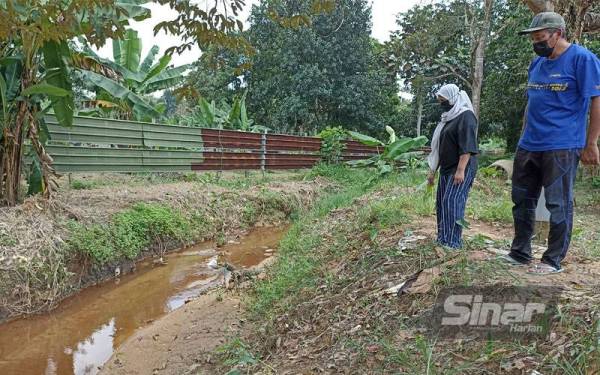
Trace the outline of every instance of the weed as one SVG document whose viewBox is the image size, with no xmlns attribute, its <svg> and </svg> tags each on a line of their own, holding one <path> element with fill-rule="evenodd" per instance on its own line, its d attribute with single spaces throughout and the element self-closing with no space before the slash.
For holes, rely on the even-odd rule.
<svg viewBox="0 0 600 375">
<path fill-rule="evenodd" d="M 130 209 L 114 215 L 108 225 L 94 225 L 86 226 L 76 223 L 70 225 L 71 234 L 68 243 L 71 250 L 88 256 L 97 264 L 104 264 L 113 260 L 121 258 L 134 259 L 139 256 L 143 249 L 156 242 L 160 245 L 165 241 L 170 240 L 183 241 L 189 237 L 190 226 L 180 213 L 170 208 L 155 204 L 148 204 L 140 203 L 135 205 Z"/>
<path fill-rule="evenodd" d="M 250 226 L 252 224 L 256 222 L 257 214 L 257 213 L 256 209 L 252 203 L 248 203 L 250 204 L 246 204 L 242 210 L 242 221 L 246 226 Z"/>
<path fill-rule="evenodd" d="M 217 348 L 216 352 L 219 356 L 223 364 L 227 366 L 243 366 L 254 365 L 258 363 L 258 361 L 255 356 L 251 353 L 248 345 L 243 342 L 240 338 L 236 338 Z"/>
<path fill-rule="evenodd" d="M 90 181 L 77 180 L 73 180 L 70 185 L 72 189 L 77 190 L 87 190 L 92 189 L 96 187 L 96 185 L 94 182 Z"/>
</svg>

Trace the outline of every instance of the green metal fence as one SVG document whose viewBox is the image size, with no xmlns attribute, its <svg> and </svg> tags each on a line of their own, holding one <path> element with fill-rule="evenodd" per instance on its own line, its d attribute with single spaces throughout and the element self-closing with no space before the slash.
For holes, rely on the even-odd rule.
<svg viewBox="0 0 600 375">
<path fill-rule="evenodd" d="M 54 117 L 48 116 L 46 121 L 50 135 L 47 150 L 54 160 L 54 166 L 58 172 L 99 172 L 103 171 L 120 172 L 138 172 L 149 171 L 153 172 L 190 171 L 192 164 L 203 162 L 201 128 L 195 128 L 82 117 L 76 117 L 73 126 L 69 128 L 61 127 Z"/>
</svg>

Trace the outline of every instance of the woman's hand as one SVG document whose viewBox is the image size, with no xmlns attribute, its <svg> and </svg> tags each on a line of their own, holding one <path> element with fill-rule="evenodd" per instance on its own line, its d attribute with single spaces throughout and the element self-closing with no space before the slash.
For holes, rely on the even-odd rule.
<svg viewBox="0 0 600 375">
<path fill-rule="evenodd" d="M 430 171 L 428 175 L 427 180 L 429 186 L 433 186 L 435 181 L 435 172 L 431 171 Z"/>
<path fill-rule="evenodd" d="M 458 168 L 454 176 L 454 185 L 459 185 L 463 183 L 465 179 L 465 171 Z"/>
</svg>

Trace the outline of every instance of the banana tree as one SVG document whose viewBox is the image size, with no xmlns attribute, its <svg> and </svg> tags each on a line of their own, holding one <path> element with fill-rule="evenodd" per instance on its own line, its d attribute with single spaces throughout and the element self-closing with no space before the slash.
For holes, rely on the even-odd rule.
<svg viewBox="0 0 600 375">
<path fill-rule="evenodd" d="M 46 113 L 53 111 L 62 126 L 71 126 L 73 121 L 74 103 L 69 71 L 76 65 L 68 41 L 77 36 L 85 36 L 92 44 L 101 45 L 108 38 L 114 38 L 123 34 L 131 12 L 138 20 L 150 16 L 149 10 L 142 7 L 144 1 L 130 0 L 97 0 L 90 4 L 89 0 L 67 0 L 62 2 L 60 7 L 49 5 L 47 1 L 28 1 L 25 6 L 20 2 L 0 0 L 0 105 L 2 109 L 0 161 L 0 200 L 3 204 L 14 205 L 18 201 L 22 166 L 23 145 L 25 138 L 30 142 L 31 158 L 29 193 L 43 192 L 46 197 L 50 194 L 50 176 L 54 174 L 52 159 L 45 151 L 44 144 L 48 137 L 43 118 Z"/>
<path fill-rule="evenodd" d="M 147 96 L 160 90 L 171 89 L 181 83 L 185 79 L 184 74 L 189 68 L 189 64 L 177 67 L 169 67 L 171 56 L 166 54 L 158 59 L 159 47 L 154 45 L 142 61 L 141 57 L 142 43 L 136 30 L 127 30 L 123 38 L 113 41 L 113 60 L 101 58 L 87 45 L 84 49 L 84 54 L 118 74 L 117 78 L 86 70 L 79 71 L 84 80 L 91 84 L 96 94 L 96 98 L 92 102 L 98 107 L 109 112 L 114 111 L 119 118 L 148 121 L 160 116 L 160 111 Z"/>
<path fill-rule="evenodd" d="M 349 135 L 356 140 L 366 145 L 373 146 L 377 146 L 383 148 L 383 152 L 367 159 L 361 160 L 355 160 L 347 162 L 348 165 L 355 167 L 377 167 L 380 176 L 390 173 L 398 165 L 404 163 L 421 154 L 418 149 L 424 146 L 428 140 L 426 137 L 422 136 L 415 138 L 397 138 L 395 132 L 391 127 L 387 126 L 386 129 L 390 137 L 386 143 L 375 138 L 357 132 L 349 131 Z"/>
<path fill-rule="evenodd" d="M 224 129 L 233 129 L 254 132 L 261 132 L 268 131 L 268 128 L 260 125 L 256 125 L 253 120 L 249 118 L 246 105 L 246 92 L 240 97 L 236 97 L 231 105 L 223 101 L 218 107 L 214 100 L 210 103 L 203 97 L 198 98 L 198 105 L 193 112 L 188 118 L 183 119 L 183 124 L 190 126 Z"/>
</svg>

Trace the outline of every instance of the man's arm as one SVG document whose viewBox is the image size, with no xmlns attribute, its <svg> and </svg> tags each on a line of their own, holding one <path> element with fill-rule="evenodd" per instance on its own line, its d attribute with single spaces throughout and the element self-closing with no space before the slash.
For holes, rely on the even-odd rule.
<svg viewBox="0 0 600 375">
<path fill-rule="evenodd" d="M 590 110 L 590 122 L 588 130 L 586 146 L 582 155 L 582 162 L 587 165 L 600 165 L 600 152 L 598 146 L 598 140 L 600 136 L 600 97 L 593 97 Z"/>
</svg>

